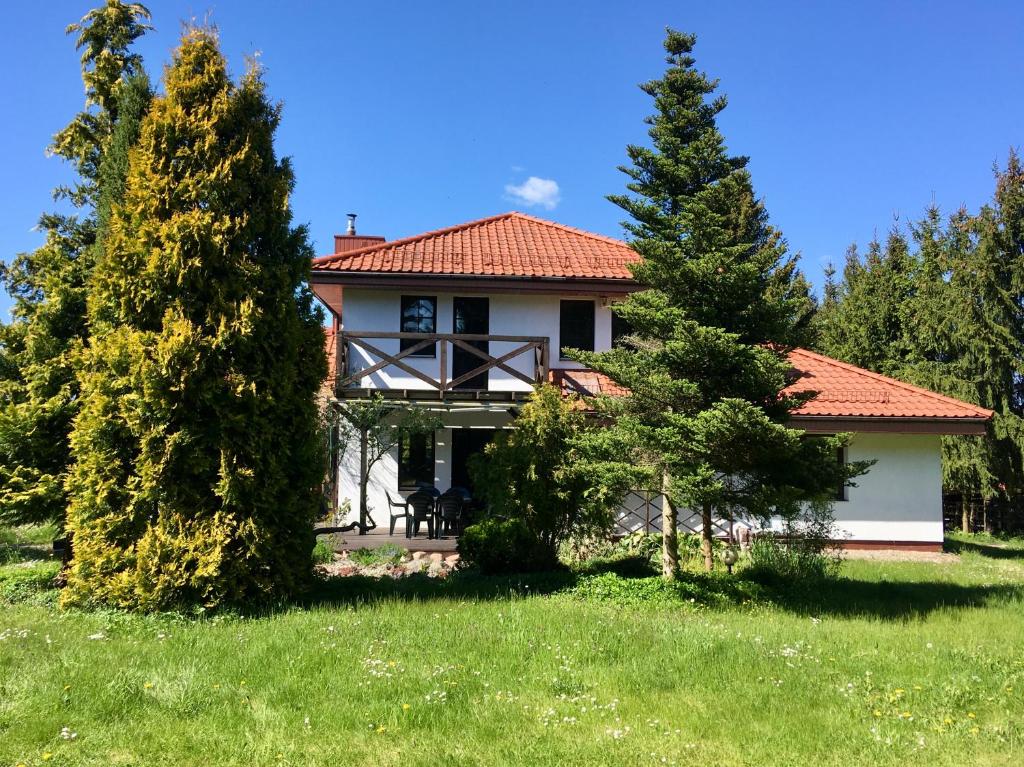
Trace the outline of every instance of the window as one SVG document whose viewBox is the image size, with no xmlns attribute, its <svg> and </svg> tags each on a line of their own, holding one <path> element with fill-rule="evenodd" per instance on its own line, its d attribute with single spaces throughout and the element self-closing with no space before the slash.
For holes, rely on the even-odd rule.
<svg viewBox="0 0 1024 767">
<path fill-rule="evenodd" d="M 435 457 L 434 433 L 415 433 L 414 434 L 404 433 L 400 435 L 398 449 L 398 485 L 401 490 L 416 489 L 420 483 L 433 486 L 434 482 Z"/>
<path fill-rule="evenodd" d="M 569 300 L 562 300 L 560 306 L 560 344 L 559 355 L 561 359 L 565 359 L 565 349 L 572 348 L 588 351 L 594 351 L 595 321 L 595 306 L 593 301 Z"/>
<path fill-rule="evenodd" d="M 428 296 L 401 296 L 401 332 L 420 333 L 436 333 L 436 297 Z M 432 344 L 408 356 L 423 357 L 434 357 L 436 353 L 436 344 Z M 417 344 L 421 340 L 413 339 L 401 339 L 399 348 L 403 351 Z"/>
<path fill-rule="evenodd" d="M 613 348 L 617 348 L 621 346 L 621 339 L 625 336 L 629 335 L 633 332 L 628 322 L 624 319 L 620 317 L 613 311 L 611 322 L 611 344 Z"/>
<path fill-rule="evenodd" d="M 836 489 L 835 501 L 848 501 L 848 488 L 845 482 L 840 482 Z M 845 466 L 847 459 L 845 446 L 837 449 L 837 461 L 840 466 Z"/>
</svg>

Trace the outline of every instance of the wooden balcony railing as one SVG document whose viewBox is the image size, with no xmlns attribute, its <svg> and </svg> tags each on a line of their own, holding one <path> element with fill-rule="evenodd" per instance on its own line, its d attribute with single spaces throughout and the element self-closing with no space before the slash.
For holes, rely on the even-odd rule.
<svg viewBox="0 0 1024 767">
<path fill-rule="evenodd" d="M 543 337 L 497 335 L 359 331 L 343 331 L 336 334 L 338 369 L 335 392 L 338 397 L 350 396 L 358 391 L 362 380 L 388 368 L 394 368 L 425 384 L 434 395 L 442 398 L 455 391 L 485 391 L 474 387 L 480 376 L 492 370 L 499 370 L 531 387 L 546 380 L 549 368 L 549 338 Z M 449 377 L 449 361 L 455 357 L 455 349 L 480 361 L 477 366 L 455 377 Z M 517 344 L 510 351 L 496 356 L 474 346 L 480 342 L 491 344 Z M 394 353 L 384 351 L 378 344 L 382 341 L 408 342 L 408 347 Z M 530 375 L 508 363 L 528 355 Z M 416 355 L 436 344 L 435 359 Z M 362 367 L 353 367 L 353 349 L 359 349 L 367 353 L 356 358 Z M 437 376 L 423 372 L 428 362 L 436 364 Z M 372 386 L 373 390 L 384 392 L 397 387 Z M 410 364 L 415 361 L 421 369 Z"/>
</svg>

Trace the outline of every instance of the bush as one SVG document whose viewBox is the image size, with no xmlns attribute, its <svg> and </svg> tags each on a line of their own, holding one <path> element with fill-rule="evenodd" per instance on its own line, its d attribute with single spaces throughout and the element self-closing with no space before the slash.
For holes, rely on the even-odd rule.
<svg viewBox="0 0 1024 767">
<path fill-rule="evenodd" d="M 770 535 L 761 535 L 754 539 L 749 552 L 748 574 L 751 579 L 767 584 L 803 583 L 820 581 L 836 575 L 841 561 L 838 556 L 827 549 L 827 542 L 818 539 L 797 537 L 786 539 L 780 539 Z"/>
<path fill-rule="evenodd" d="M 35 603 L 52 603 L 57 599 L 56 578 L 60 570 L 60 562 L 49 560 L 7 566 L 0 569 L 0 604 L 11 604 L 28 602 Z"/>
<path fill-rule="evenodd" d="M 354 550 L 349 553 L 349 559 L 356 564 L 363 566 L 384 565 L 388 564 L 395 565 L 401 562 L 405 558 L 406 550 L 395 544 L 388 543 L 376 548 L 362 548 Z"/>
<path fill-rule="evenodd" d="M 607 461 L 609 454 L 619 455 L 622 451 L 618 445 L 608 443 L 608 430 L 592 427 L 576 400 L 564 397 L 555 386 L 541 385 L 516 417 L 511 430 L 500 432 L 482 455 L 476 456 L 470 465 L 475 487 L 487 502 L 494 516 L 521 519 L 542 548 L 535 548 L 544 563 L 554 560 L 560 547 L 564 542 L 609 534 L 614 520 L 613 512 L 630 487 L 636 486 L 636 474 L 623 468 L 629 465 Z"/>
<path fill-rule="evenodd" d="M 458 541 L 457 547 L 461 563 L 466 566 L 478 568 L 482 573 L 492 575 L 541 571 L 554 569 L 559 566 L 558 558 L 545 546 L 521 519 L 504 519 L 490 518 L 467 527 Z"/>
<path fill-rule="evenodd" d="M 332 562 L 334 557 L 334 549 L 326 540 L 318 539 L 313 549 L 312 557 L 314 564 L 326 564 Z"/>
</svg>

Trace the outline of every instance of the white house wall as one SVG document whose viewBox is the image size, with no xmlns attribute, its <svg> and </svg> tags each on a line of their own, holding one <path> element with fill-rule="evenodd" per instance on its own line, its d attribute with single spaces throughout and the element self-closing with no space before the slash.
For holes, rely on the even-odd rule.
<svg viewBox="0 0 1024 767">
<path fill-rule="evenodd" d="M 847 451 L 848 461 L 876 460 L 869 472 L 855 480 L 857 486 L 847 488 L 847 500 L 835 502 L 833 509 L 838 538 L 852 542 L 921 543 L 941 543 L 943 539 L 941 455 L 939 436 L 884 433 L 864 433 L 855 435 Z M 647 529 L 661 531 L 661 497 L 652 494 L 632 493 L 626 500 L 619 514 L 618 530 L 623 533 Z M 685 510 L 679 510 L 680 528 L 696 531 L 700 529 L 700 517 Z"/>
<path fill-rule="evenodd" d="M 876 460 L 869 473 L 857 479 L 857 486 L 847 489 L 848 500 L 834 503 L 834 511 L 839 538 L 853 542 L 942 543 L 943 537 L 941 486 L 941 449 L 938 435 L 856 434 L 848 450 L 848 460 Z M 392 451 L 373 468 L 368 493 L 368 504 L 379 529 L 387 529 L 389 509 L 386 491 L 395 499 L 404 498 L 409 492 L 397 490 L 397 451 Z M 619 533 L 643 529 L 660 530 L 661 501 L 657 495 L 634 494 L 627 498 L 619 515 Z M 344 453 L 340 469 L 339 501 L 351 501 L 350 521 L 358 520 L 358 442 L 353 442 Z M 505 412 L 470 412 L 444 413 L 446 426 L 462 428 L 502 428 L 512 420 Z M 450 428 L 435 432 L 435 486 L 442 491 L 451 486 L 451 465 Z M 699 529 L 699 517 L 680 510 L 680 521 L 684 528 Z"/>
<path fill-rule="evenodd" d="M 409 291 L 405 293 L 347 288 L 344 293 L 343 325 L 346 331 L 400 332 L 401 295 L 431 295 L 437 298 L 436 332 L 452 333 L 453 297 L 489 297 L 489 331 L 490 335 L 535 336 L 550 338 L 550 368 L 579 368 L 578 363 L 558 359 L 560 308 L 560 296 L 517 294 L 432 293 L 428 291 Z M 426 383 L 394 367 L 387 367 L 358 383 L 364 387 L 419 390 L 430 388 Z M 595 351 L 611 348 L 611 312 L 607 302 L 595 296 Z M 488 371 L 490 391 L 530 391 L 529 385 L 498 369 Z M 431 378 L 437 379 L 440 364 L 437 356 L 428 358 L 409 356 L 402 360 Z M 354 373 L 375 363 L 378 359 L 362 348 L 351 345 L 350 372 Z M 509 361 L 508 365 L 529 377 L 534 375 L 534 353 L 530 351 Z M 491 341 L 488 352 L 498 358 L 516 348 L 517 343 Z M 399 341 L 395 339 L 371 339 L 371 343 L 388 354 L 399 353 Z M 447 376 L 451 380 L 452 356 L 449 352 Z M 586 300 L 580 296 L 564 296 L 570 300 Z"/>
<path fill-rule="evenodd" d="M 479 428 L 492 430 L 502 428 L 510 422 L 511 418 L 506 412 L 471 409 L 461 409 L 453 412 L 437 412 L 446 427 L 435 431 L 435 455 L 434 486 L 443 492 L 451 486 L 451 428 Z M 412 490 L 398 490 L 398 472 L 397 447 L 372 467 L 367 490 L 367 504 L 372 517 L 380 530 L 387 530 L 390 510 L 387 494 L 400 503 Z M 344 449 L 339 466 L 339 504 L 350 503 L 350 510 L 345 522 L 356 522 L 359 518 L 359 469 L 360 453 L 358 437 L 354 437 Z M 403 520 L 398 520 L 396 531 L 404 530 Z"/>
</svg>

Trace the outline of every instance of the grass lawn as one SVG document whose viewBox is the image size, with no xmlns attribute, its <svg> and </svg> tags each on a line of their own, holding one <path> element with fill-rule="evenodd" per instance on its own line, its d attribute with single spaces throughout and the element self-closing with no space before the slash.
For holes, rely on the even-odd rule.
<svg viewBox="0 0 1024 767">
<path fill-rule="evenodd" d="M 0 765 L 637 765 L 678 764 L 739 765 L 1020 764 L 1024 751 L 1024 542 L 951 539 L 959 557 L 946 564 L 864 561 L 845 562 L 841 578 L 804 595 L 767 590 L 739 579 L 690 577 L 679 589 L 615 574 L 543 576 L 518 581 L 459 577 L 441 583 L 412 578 L 395 585 L 344 578 L 306 605 L 256 617 L 179 618 L 57 611 L 51 591 L 35 590 L 56 563 L 31 561 L 0 566 Z"/>
</svg>

